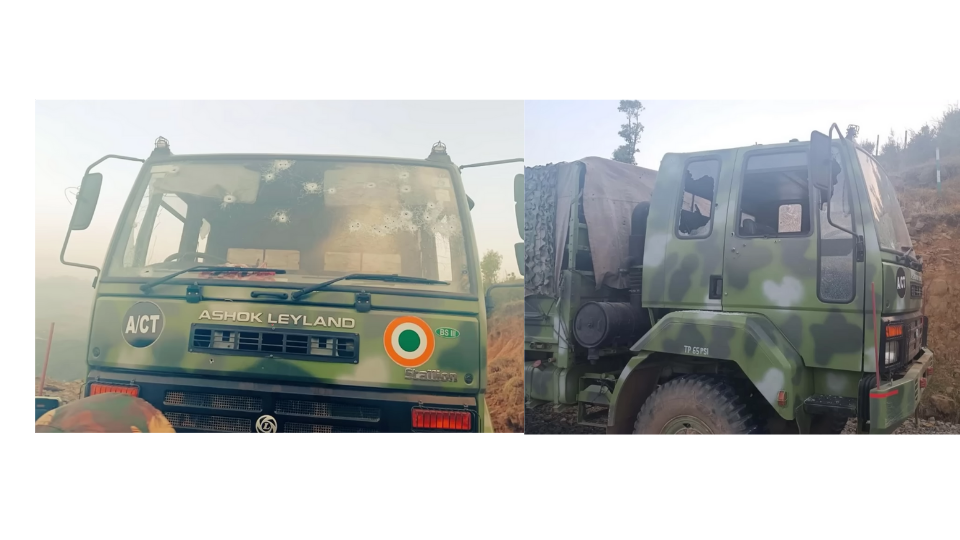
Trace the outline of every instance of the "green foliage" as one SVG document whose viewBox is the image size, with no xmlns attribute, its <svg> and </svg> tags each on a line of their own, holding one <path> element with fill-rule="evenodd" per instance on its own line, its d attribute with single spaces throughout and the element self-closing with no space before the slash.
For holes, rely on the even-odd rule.
<svg viewBox="0 0 960 540">
<path fill-rule="evenodd" d="M 487 250 L 482 257 L 480 265 L 484 288 L 496 283 L 499 281 L 499 274 L 502 263 L 502 255 L 494 250 Z"/>
<path fill-rule="evenodd" d="M 905 166 L 911 166 L 921 164 L 935 157 L 935 152 L 937 143 L 935 130 L 928 125 L 923 125 L 918 132 L 911 131 L 909 138 L 902 153 L 901 163 Z"/>
<path fill-rule="evenodd" d="M 879 161 L 890 172 L 901 175 L 910 182 L 922 182 L 930 181 L 937 149 L 939 147 L 942 161 L 947 156 L 960 156 L 960 106 L 950 105 L 933 127 L 927 123 L 915 131 L 909 131 L 906 142 L 898 140 L 892 129 L 887 140 L 880 148 Z M 861 142 L 861 146 L 866 147 L 866 143 Z"/>
<path fill-rule="evenodd" d="M 617 161 L 634 165 L 636 164 L 635 155 L 644 127 L 639 120 L 640 113 L 645 110 L 642 104 L 639 100 L 621 100 L 619 105 L 618 110 L 626 115 L 627 123 L 622 125 L 618 135 L 625 140 L 625 144 L 618 147 L 613 153 L 613 159 Z"/>
<path fill-rule="evenodd" d="M 899 171 L 900 167 L 900 147 L 895 137 L 893 130 L 891 130 L 887 140 L 880 148 L 879 161 L 888 171 Z"/>
<path fill-rule="evenodd" d="M 960 108 L 955 104 L 949 107 L 947 111 L 943 114 L 936 127 L 936 134 L 937 142 L 940 147 L 941 155 L 960 155 Z"/>
<path fill-rule="evenodd" d="M 874 141 L 860 139 L 857 143 L 859 146 L 872 155 L 876 149 L 876 145 Z"/>
</svg>

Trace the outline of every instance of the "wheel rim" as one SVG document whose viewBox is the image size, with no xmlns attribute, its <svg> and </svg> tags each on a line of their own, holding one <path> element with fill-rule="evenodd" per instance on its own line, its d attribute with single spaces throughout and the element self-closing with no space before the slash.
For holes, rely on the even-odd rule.
<svg viewBox="0 0 960 540">
<path fill-rule="evenodd" d="M 682 415 L 674 418 L 667 422 L 661 431 L 661 434 L 711 434 L 713 433 L 708 426 L 696 417 L 686 415 Z"/>
</svg>

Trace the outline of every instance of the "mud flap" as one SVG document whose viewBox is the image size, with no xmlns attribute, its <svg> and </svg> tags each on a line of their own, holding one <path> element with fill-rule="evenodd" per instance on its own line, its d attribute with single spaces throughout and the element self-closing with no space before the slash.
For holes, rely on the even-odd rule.
<svg viewBox="0 0 960 540">
<path fill-rule="evenodd" d="M 482 416 L 482 420 L 481 433 L 494 433 L 494 429 L 491 415 L 484 396 L 481 402 Z"/>
</svg>

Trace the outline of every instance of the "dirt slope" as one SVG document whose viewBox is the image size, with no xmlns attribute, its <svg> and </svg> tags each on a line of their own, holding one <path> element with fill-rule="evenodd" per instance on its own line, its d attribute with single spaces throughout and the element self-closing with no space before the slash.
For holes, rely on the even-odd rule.
<svg viewBox="0 0 960 540">
<path fill-rule="evenodd" d="M 933 417 L 945 421 L 960 423 L 960 355 L 956 348 L 960 335 L 960 252 L 960 177 L 944 181 L 940 195 L 934 188 L 906 187 L 899 195 L 917 254 L 922 257 L 924 264 L 924 313 L 929 319 L 928 345 L 936 356 L 936 364 L 919 411 L 924 418 Z"/>
</svg>

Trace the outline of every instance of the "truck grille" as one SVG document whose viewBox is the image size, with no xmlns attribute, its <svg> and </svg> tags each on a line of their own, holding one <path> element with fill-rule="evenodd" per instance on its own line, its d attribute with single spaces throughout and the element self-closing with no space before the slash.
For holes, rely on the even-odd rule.
<svg viewBox="0 0 960 540">
<path fill-rule="evenodd" d="M 376 422 L 380 420 L 380 412 L 379 408 L 308 401 L 283 399 L 278 401 L 275 410 L 276 414 L 284 414 L 296 416 L 364 421 L 369 422 Z"/>
<path fill-rule="evenodd" d="M 910 294 L 911 298 L 922 298 L 922 284 L 914 282 L 911 282 L 910 287 Z"/>
<path fill-rule="evenodd" d="M 195 324 L 191 326 L 190 352 L 256 356 L 279 356 L 331 362 L 358 363 L 358 334 L 321 331 L 281 330 L 274 329 L 266 330 L 246 327 L 201 325 Z"/>
<path fill-rule="evenodd" d="M 325 425 L 319 425 L 288 422 L 284 424 L 283 432 L 294 433 L 372 433 L 377 431 L 371 430 L 356 428 L 348 428 Z"/>
<path fill-rule="evenodd" d="M 394 391 L 358 389 L 328 385 L 297 385 L 280 382 L 241 381 L 217 378 L 156 375 L 142 373 L 137 375 L 138 396 L 163 413 L 177 432 L 253 433 L 258 431 L 258 425 L 268 430 L 274 425 L 277 432 L 316 433 L 413 432 L 411 411 L 422 403 L 469 411 L 477 415 L 477 403 L 474 397 L 446 396 L 426 394 L 405 394 Z M 130 384 L 130 374 L 123 372 L 103 372 L 96 370 L 91 372 L 82 394 L 89 395 L 94 380 L 103 383 Z"/>
<path fill-rule="evenodd" d="M 194 414 L 187 413 L 171 412 L 168 411 L 163 414 L 175 429 L 187 429 L 218 432 L 244 432 L 248 433 L 252 431 L 252 421 L 248 419 Z"/>
<path fill-rule="evenodd" d="M 171 391 L 166 393 L 163 404 L 170 405 L 224 410 L 258 412 L 262 411 L 262 399 L 253 397 L 234 395 L 222 395 L 203 393 L 187 393 L 179 391 Z"/>
<path fill-rule="evenodd" d="M 906 335 L 907 353 L 906 361 L 911 362 L 919 355 L 922 344 L 923 336 L 923 317 L 918 317 L 904 324 L 904 331 Z"/>
</svg>

